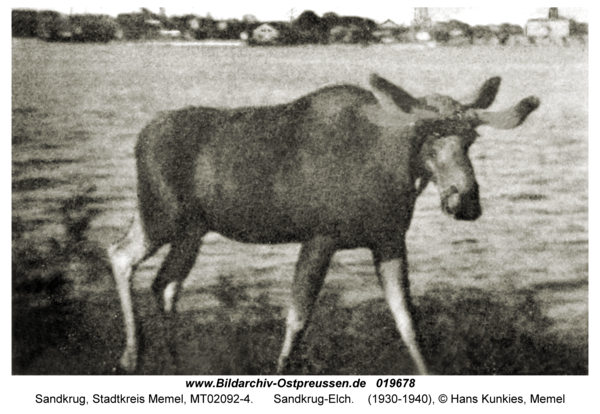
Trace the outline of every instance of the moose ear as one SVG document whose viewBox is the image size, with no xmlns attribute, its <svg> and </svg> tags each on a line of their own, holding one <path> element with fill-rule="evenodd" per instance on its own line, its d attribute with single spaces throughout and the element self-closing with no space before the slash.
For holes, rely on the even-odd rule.
<svg viewBox="0 0 600 414">
<path fill-rule="evenodd" d="M 471 98 L 472 103 L 464 105 L 464 109 L 487 109 L 493 103 L 498 92 L 501 81 L 501 77 L 494 77 L 487 80 L 482 86 L 479 90 L 475 97 Z"/>
<path fill-rule="evenodd" d="M 387 96 L 405 113 L 411 113 L 413 109 L 419 106 L 420 102 L 402 89 L 376 74 L 372 74 L 370 77 L 370 85 L 375 89 L 383 93 Z"/>
<path fill-rule="evenodd" d="M 478 125 L 488 125 L 498 129 L 512 129 L 522 124 L 530 113 L 539 107 L 540 101 L 537 97 L 531 96 L 524 99 L 513 107 L 501 112 L 478 112 Z"/>
</svg>

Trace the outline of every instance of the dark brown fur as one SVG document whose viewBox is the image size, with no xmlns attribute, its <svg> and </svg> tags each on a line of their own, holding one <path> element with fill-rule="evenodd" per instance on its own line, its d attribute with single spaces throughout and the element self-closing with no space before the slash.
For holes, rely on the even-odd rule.
<svg viewBox="0 0 600 414">
<path fill-rule="evenodd" d="M 138 192 L 143 224 L 149 236 L 158 243 L 176 236 L 182 225 L 203 220 L 207 228 L 239 241 L 261 243 L 302 242 L 319 233 L 334 234 L 346 248 L 369 246 L 376 241 L 359 227 L 384 229 L 400 210 L 408 210 L 397 199 L 410 196 L 408 161 L 411 136 L 408 132 L 397 137 L 385 136 L 377 125 L 370 124 L 360 109 L 367 105 L 378 105 L 371 92 L 349 86 L 335 86 L 287 105 L 258 108 L 247 108 L 217 111 L 210 108 L 188 108 L 167 114 L 145 128 L 140 135 L 136 149 L 140 184 Z M 393 163 L 382 163 L 380 154 L 383 146 L 397 153 Z M 359 212 L 374 209 L 378 212 L 357 228 Z M 398 194 L 392 189 L 407 187 L 407 194 Z"/>
</svg>

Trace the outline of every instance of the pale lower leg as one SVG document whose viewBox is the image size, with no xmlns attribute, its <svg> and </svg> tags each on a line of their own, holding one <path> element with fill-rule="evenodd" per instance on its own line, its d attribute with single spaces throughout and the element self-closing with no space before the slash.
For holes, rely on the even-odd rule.
<svg viewBox="0 0 600 414">
<path fill-rule="evenodd" d="M 176 298 L 181 287 L 181 283 L 176 281 L 175 281 L 168 284 L 164 290 L 163 296 L 164 308 L 164 312 L 169 313 L 173 312 L 175 308 Z"/>
<path fill-rule="evenodd" d="M 149 248 L 145 240 L 145 237 L 138 217 L 136 217 L 127 235 L 119 244 L 112 246 L 108 249 L 108 253 L 121 303 L 124 320 L 126 339 L 126 344 L 125 349 L 119 363 L 120 367 L 127 372 L 134 372 L 137 362 L 138 347 L 135 329 L 135 321 L 130 286 L 130 281 L 134 267 L 151 254 L 153 253 L 153 249 Z"/>
<path fill-rule="evenodd" d="M 295 307 L 291 306 L 288 312 L 286 323 L 286 333 L 282 350 L 278 359 L 277 372 L 278 374 L 282 374 L 289 364 L 290 356 L 296 353 L 303 332 L 306 326 L 307 319 L 306 316 L 301 316 L 303 312 L 299 312 Z"/>
<path fill-rule="evenodd" d="M 406 266 L 406 261 L 402 259 L 393 259 L 385 262 L 379 263 L 378 268 L 378 272 L 384 289 L 386 300 L 394 317 L 399 332 L 414 362 L 419 374 L 426 375 L 427 371 L 424 361 L 419 349 L 411 315 L 411 311 L 412 305 L 410 301 L 408 282 L 408 276 Z"/>
</svg>

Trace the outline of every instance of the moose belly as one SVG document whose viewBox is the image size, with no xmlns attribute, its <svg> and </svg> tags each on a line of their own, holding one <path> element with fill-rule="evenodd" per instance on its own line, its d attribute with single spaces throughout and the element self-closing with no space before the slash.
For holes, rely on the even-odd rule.
<svg viewBox="0 0 600 414">
<path fill-rule="evenodd" d="M 367 247 L 382 231 L 386 232 L 397 226 L 398 217 L 390 217 L 392 212 L 378 208 L 370 203 L 348 202 L 341 200 L 327 200 L 303 197 L 302 194 L 282 199 L 266 193 L 259 195 L 250 195 L 240 192 L 237 197 L 211 197 L 210 200 L 205 199 L 201 204 L 211 230 L 236 241 L 250 243 L 271 244 L 301 242 L 309 240 L 318 235 L 326 235 L 337 239 L 341 248 Z"/>
</svg>

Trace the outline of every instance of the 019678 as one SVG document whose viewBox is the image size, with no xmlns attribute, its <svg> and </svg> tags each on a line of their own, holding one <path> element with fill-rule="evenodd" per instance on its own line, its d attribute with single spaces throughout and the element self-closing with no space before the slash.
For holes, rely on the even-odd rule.
<svg viewBox="0 0 600 414">
<path fill-rule="evenodd" d="M 406 388 L 408 387 L 413 388 L 415 385 L 415 378 L 410 379 L 406 379 L 398 378 L 400 379 L 390 378 L 380 379 L 377 380 L 376 385 L 379 388 Z"/>
</svg>

